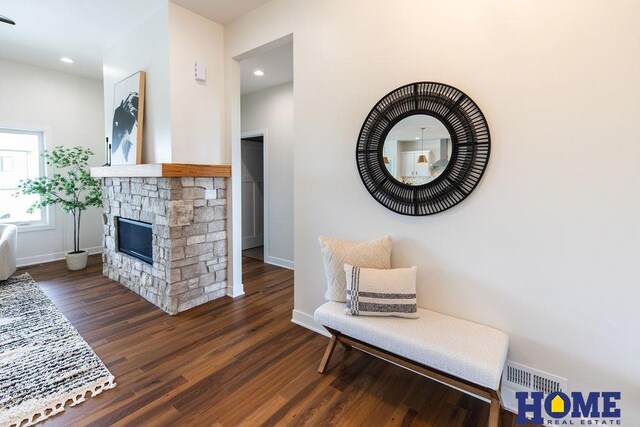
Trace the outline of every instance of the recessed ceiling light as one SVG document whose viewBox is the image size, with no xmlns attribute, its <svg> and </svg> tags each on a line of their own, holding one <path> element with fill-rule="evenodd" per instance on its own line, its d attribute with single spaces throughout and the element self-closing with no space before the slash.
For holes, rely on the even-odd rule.
<svg viewBox="0 0 640 427">
<path fill-rule="evenodd" d="M 420 137 L 415 137 L 416 140 L 420 140 Z"/>
<path fill-rule="evenodd" d="M 265 73 L 261 70 L 257 69 L 259 70 L 255 70 L 254 73 L 255 76 L 264 76 Z"/>
<path fill-rule="evenodd" d="M 60 60 L 65 63 L 70 64 L 74 63 L 74 62 L 71 58 L 65 57 L 61 57 Z"/>
</svg>

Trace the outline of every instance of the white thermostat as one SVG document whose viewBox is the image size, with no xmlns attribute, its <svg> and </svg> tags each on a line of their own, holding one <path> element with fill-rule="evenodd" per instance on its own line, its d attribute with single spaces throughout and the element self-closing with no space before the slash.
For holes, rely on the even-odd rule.
<svg viewBox="0 0 640 427">
<path fill-rule="evenodd" d="M 194 65 L 194 72 L 195 80 L 204 82 L 206 79 L 206 69 L 205 65 L 201 63 L 195 62 Z"/>
</svg>

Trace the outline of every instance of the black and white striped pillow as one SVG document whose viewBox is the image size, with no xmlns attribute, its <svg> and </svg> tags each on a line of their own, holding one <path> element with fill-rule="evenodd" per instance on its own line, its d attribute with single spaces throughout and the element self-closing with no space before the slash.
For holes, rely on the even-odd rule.
<svg viewBox="0 0 640 427">
<path fill-rule="evenodd" d="M 416 281 L 417 267 L 384 270 L 378 269 L 356 267 L 345 263 L 344 268 L 346 276 L 347 288 L 345 313 L 351 315 L 390 316 L 417 318 Z"/>
</svg>

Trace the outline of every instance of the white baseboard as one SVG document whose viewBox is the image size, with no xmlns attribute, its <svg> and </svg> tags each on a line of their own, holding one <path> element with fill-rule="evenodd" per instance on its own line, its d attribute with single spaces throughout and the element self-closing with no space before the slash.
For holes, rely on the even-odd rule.
<svg viewBox="0 0 640 427">
<path fill-rule="evenodd" d="M 234 294 L 233 289 L 234 288 L 227 288 L 227 292 L 226 294 L 228 297 L 235 298 L 239 297 L 245 294 L 245 292 L 243 291 L 239 292 Z"/>
<path fill-rule="evenodd" d="M 517 415 L 517 402 L 515 396 L 516 391 L 510 387 L 502 385 L 500 392 L 501 397 L 501 401 L 503 408 Z"/>
<path fill-rule="evenodd" d="M 29 266 L 37 264 L 46 263 L 60 260 L 65 259 L 66 252 L 60 252 L 56 253 L 46 254 L 27 257 L 17 259 L 17 267 L 22 267 Z M 103 249 L 102 245 L 97 247 L 94 247 L 85 249 L 90 255 L 102 253 Z"/>
<path fill-rule="evenodd" d="M 277 266 L 291 270 L 294 270 L 294 262 L 292 261 L 279 258 L 271 256 L 265 255 L 264 257 L 264 261 L 265 263 Z"/>
<path fill-rule="evenodd" d="M 242 250 L 252 249 L 253 248 L 261 246 L 264 246 L 264 238 L 263 234 L 258 236 L 254 236 L 242 239 Z"/>
<path fill-rule="evenodd" d="M 313 316 L 302 312 L 298 310 L 294 309 L 292 313 L 292 323 L 299 325 L 320 334 L 324 336 L 330 337 L 329 331 L 327 331 L 320 325 L 315 322 Z"/>
</svg>

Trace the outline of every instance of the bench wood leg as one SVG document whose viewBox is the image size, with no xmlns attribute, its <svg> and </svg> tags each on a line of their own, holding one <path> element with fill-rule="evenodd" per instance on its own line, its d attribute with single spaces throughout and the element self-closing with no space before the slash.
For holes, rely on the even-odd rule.
<svg viewBox="0 0 640 427">
<path fill-rule="evenodd" d="M 488 427 L 499 427 L 499 419 L 500 415 L 501 407 L 499 396 L 492 396 L 490 404 L 490 407 L 488 423 Z"/>
<path fill-rule="evenodd" d="M 330 340 L 319 366 L 318 371 L 320 374 L 324 373 L 337 344 L 338 340 L 338 335 L 332 332 Z"/>
</svg>

